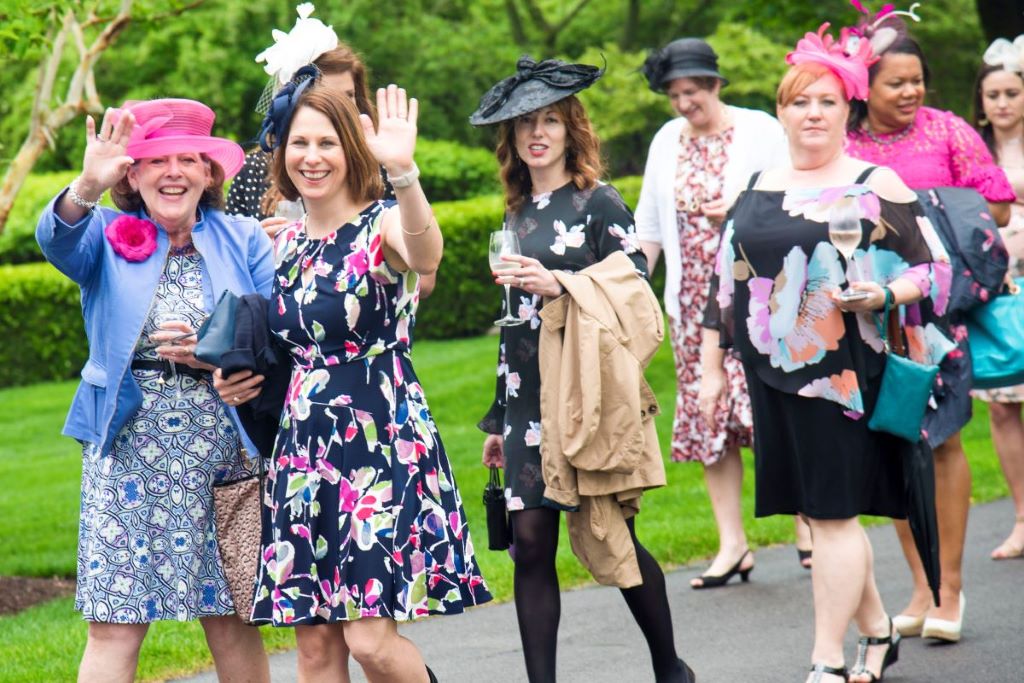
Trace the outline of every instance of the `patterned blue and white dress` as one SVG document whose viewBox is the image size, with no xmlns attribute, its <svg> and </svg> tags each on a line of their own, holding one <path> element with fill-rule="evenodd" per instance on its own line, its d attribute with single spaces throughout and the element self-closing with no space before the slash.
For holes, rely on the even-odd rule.
<svg viewBox="0 0 1024 683">
<path fill-rule="evenodd" d="M 160 620 L 186 620 L 235 612 L 220 562 L 214 531 L 212 485 L 215 480 L 239 478 L 250 465 L 242 465 L 240 436 L 209 379 L 178 374 L 177 380 L 162 384 L 159 370 L 131 370 L 143 393 L 143 406 L 115 437 L 110 454 L 102 457 L 94 443 L 84 447 L 80 519 L 76 607 L 89 622 L 144 623 Z M 190 246 L 170 252 L 136 351 L 135 359 L 158 360 L 148 337 L 164 322 L 183 319 L 196 328 L 208 315 L 203 306 L 203 266 L 200 254 Z"/>
</svg>

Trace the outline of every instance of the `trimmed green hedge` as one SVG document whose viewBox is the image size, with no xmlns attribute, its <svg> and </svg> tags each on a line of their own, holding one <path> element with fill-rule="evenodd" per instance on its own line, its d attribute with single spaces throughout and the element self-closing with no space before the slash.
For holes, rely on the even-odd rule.
<svg viewBox="0 0 1024 683">
<path fill-rule="evenodd" d="M 77 176 L 78 171 L 63 171 L 51 173 L 29 175 L 17 197 L 3 232 L 0 236 L 0 264 L 11 264 L 39 262 L 44 260 L 34 236 L 35 228 L 40 214 L 47 204 L 57 193 Z"/>
<path fill-rule="evenodd" d="M 416 337 L 436 339 L 477 335 L 489 329 L 499 313 L 502 290 L 494 284 L 489 268 L 487 252 L 488 233 L 501 229 L 503 214 L 503 201 L 500 194 L 456 202 L 443 202 L 432 205 L 445 237 L 444 255 L 433 294 L 421 303 L 417 316 Z M 612 183 L 621 192 L 628 206 L 635 207 L 639 194 L 641 177 L 626 177 Z M 656 292 L 660 292 L 659 285 L 655 282 Z"/>
<path fill-rule="evenodd" d="M 498 164 L 493 152 L 482 148 L 471 147 L 448 141 L 418 140 L 416 150 L 417 164 L 421 170 L 420 180 L 426 195 L 432 202 L 452 201 L 499 193 L 501 188 L 498 178 Z"/>
<path fill-rule="evenodd" d="M 16 331 L 18 344 L 10 344 L 0 354 L 0 387 L 74 377 L 87 359 L 87 346 L 82 322 L 78 287 L 45 262 L 15 265 L 0 265 L 0 324 L 4 330 Z M 498 313 L 502 290 L 493 284 L 487 257 L 488 233 L 501 228 L 503 213 L 502 195 L 494 194 L 461 201 L 435 203 L 434 209 L 445 236 L 445 254 L 434 293 L 420 305 L 416 335 L 420 338 L 447 338 L 477 335 L 489 329 Z M 640 177 L 626 177 L 614 183 L 630 206 L 635 206 L 640 186 Z M 38 251 L 33 238 L 32 249 Z M 661 285 L 655 282 L 656 292 Z"/>
<path fill-rule="evenodd" d="M 82 319 L 78 286 L 47 263 L 11 266 L 0 266 L 0 329 L 6 330 L 9 342 L 0 348 L 0 387 L 11 386 L 74 377 L 80 370 L 89 355 Z"/>
</svg>

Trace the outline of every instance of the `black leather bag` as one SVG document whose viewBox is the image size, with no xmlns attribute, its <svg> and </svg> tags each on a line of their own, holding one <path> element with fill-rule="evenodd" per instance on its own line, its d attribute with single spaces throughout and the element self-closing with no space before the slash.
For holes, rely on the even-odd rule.
<svg viewBox="0 0 1024 683">
<path fill-rule="evenodd" d="M 496 467 L 491 467 L 489 480 L 484 489 L 483 499 L 486 515 L 488 535 L 488 549 L 497 551 L 509 549 L 512 541 L 512 531 L 508 515 L 504 491 L 501 483 L 500 470 Z"/>
<path fill-rule="evenodd" d="M 235 335 L 236 313 L 239 303 L 239 297 L 228 290 L 223 290 L 216 304 L 213 312 L 203 323 L 197 331 L 197 342 L 194 352 L 195 358 L 202 362 L 218 367 L 222 367 L 221 357 L 235 346 Z"/>
</svg>

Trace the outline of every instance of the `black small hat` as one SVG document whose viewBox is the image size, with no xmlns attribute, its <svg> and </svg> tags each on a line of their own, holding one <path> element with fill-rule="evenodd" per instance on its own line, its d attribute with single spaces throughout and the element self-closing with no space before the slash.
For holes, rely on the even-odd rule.
<svg viewBox="0 0 1024 683">
<path fill-rule="evenodd" d="M 669 82 L 679 78 L 690 77 L 714 77 L 720 79 L 724 87 L 729 81 L 718 72 L 718 56 L 707 42 L 698 38 L 682 38 L 671 42 L 662 49 L 652 51 L 645 61 L 642 71 L 648 81 L 650 89 L 656 92 L 663 92 Z"/>
<path fill-rule="evenodd" d="M 471 124 L 477 126 L 489 125 L 512 119 L 552 104 L 588 87 L 598 80 L 604 72 L 603 68 L 582 64 L 570 64 L 554 59 L 537 62 L 527 55 L 522 55 L 517 62 L 517 73 L 500 81 L 481 97 L 478 109 L 468 118 Z"/>
</svg>

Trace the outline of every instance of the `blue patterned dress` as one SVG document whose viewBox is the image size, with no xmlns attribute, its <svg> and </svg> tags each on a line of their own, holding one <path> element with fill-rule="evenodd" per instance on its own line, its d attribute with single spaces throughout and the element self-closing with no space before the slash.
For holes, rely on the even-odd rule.
<svg viewBox="0 0 1024 683">
<path fill-rule="evenodd" d="M 379 617 L 405 621 L 434 614 L 455 614 L 491 599 L 477 566 L 461 500 L 452 471 L 409 357 L 409 326 L 419 298 L 417 274 L 394 271 L 385 261 L 379 232 L 384 203 L 376 202 L 322 240 L 308 237 L 299 222 L 283 230 L 276 240 L 277 273 L 270 311 L 270 327 L 292 354 L 293 372 L 268 477 L 261 556 L 253 621 L 279 625 L 312 624 Z"/>
<path fill-rule="evenodd" d="M 84 445 L 76 600 L 76 607 L 89 622 L 146 623 L 158 620 L 186 620 L 235 612 L 219 559 L 212 508 L 212 482 L 245 476 L 238 432 L 209 380 L 179 374 L 174 382 L 162 383 L 158 370 L 131 370 L 143 393 L 142 407 L 114 438 L 111 453 L 103 458 L 94 444 Z M 164 322 L 183 319 L 196 328 L 208 315 L 203 306 L 203 261 L 191 246 L 170 251 L 134 358 L 155 361 L 158 357 L 148 338 Z"/>
</svg>

